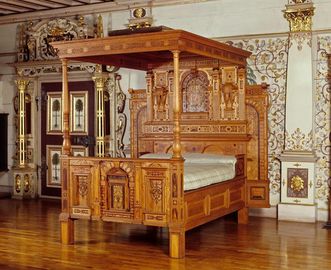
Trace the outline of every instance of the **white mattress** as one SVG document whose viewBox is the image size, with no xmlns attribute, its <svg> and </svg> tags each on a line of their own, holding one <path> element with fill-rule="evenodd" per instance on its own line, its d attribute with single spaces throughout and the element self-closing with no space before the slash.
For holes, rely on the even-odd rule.
<svg viewBox="0 0 331 270">
<path fill-rule="evenodd" d="M 185 191 L 199 188 L 213 184 L 218 183 L 234 178 L 235 174 L 235 170 L 233 164 L 229 163 L 219 164 L 205 164 L 207 163 L 201 164 L 192 163 L 186 164 L 184 162 L 184 189 Z"/>
<path fill-rule="evenodd" d="M 185 191 L 199 188 L 231 179 L 235 176 L 235 166 L 236 160 L 235 156 L 209 154 L 189 153 L 185 153 L 183 156 L 185 160 L 184 165 L 184 189 Z M 150 154 L 146 154 L 140 157 L 145 158 L 166 159 L 171 158 L 171 154 L 156 154 L 152 153 Z"/>
</svg>

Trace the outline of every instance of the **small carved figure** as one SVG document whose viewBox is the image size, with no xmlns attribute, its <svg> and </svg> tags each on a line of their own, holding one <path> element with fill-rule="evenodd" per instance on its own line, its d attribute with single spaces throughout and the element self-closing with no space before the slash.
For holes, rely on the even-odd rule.
<svg viewBox="0 0 331 270">
<path fill-rule="evenodd" d="M 225 115 L 225 109 L 226 105 L 224 99 L 224 95 L 222 92 L 221 97 L 221 102 L 220 107 L 221 115 L 221 119 L 224 119 Z"/>
<path fill-rule="evenodd" d="M 238 112 L 239 104 L 237 98 L 237 96 L 235 96 L 234 101 L 232 107 L 234 111 L 234 115 L 233 113 L 234 119 L 238 119 Z"/>
<path fill-rule="evenodd" d="M 32 36 L 30 36 L 27 42 L 28 52 L 28 59 L 31 60 L 35 60 L 36 58 L 36 41 L 34 37 Z"/>
</svg>

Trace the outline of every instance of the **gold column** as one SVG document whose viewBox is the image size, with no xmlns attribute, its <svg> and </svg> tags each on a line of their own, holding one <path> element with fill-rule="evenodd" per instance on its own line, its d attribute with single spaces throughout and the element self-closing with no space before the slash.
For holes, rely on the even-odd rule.
<svg viewBox="0 0 331 270">
<path fill-rule="evenodd" d="M 96 91 L 96 132 L 97 130 L 96 139 L 96 156 L 100 157 L 104 157 L 105 155 L 105 119 L 104 98 L 105 82 L 106 82 L 108 78 L 102 73 L 102 68 L 101 64 L 96 66 L 96 71 L 94 77 L 92 78 L 94 82 Z"/>
<path fill-rule="evenodd" d="M 18 115 L 19 113 L 18 124 L 18 151 L 19 167 L 24 168 L 26 165 L 26 142 L 25 117 L 26 113 L 25 106 L 25 92 L 28 85 L 30 81 L 27 79 L 22 77 L 16 80 L 15 81 L 15 82 L 18 88 L 19 94 L 18 98 L 19 102 L 19 108 Z"/>
<path fill-rule="evenodd" d="M 70 130 L 70 125 L 69 127 L 70 119 L 70 105 L 69 96 L 68 83 L 67 66 L 68 60 L 66 59 L 62 59 L 62 84 L 63 82 L 62 88 L 62 92 L 63 112 L 63 142 L 62 153 L 65 155 L 70 155 L 71 151 Z"/>
<path fill-rule="evenodd" d="M 179 80 L 179 55 L 180 51 L 173 51 L 174 76 L 174 99 L 173 114 L 174 124 L 173 131 L 174 135 L 173 144 L 173 154 L 172 158 L 182 158 L 181 152 L 180 135 L 180 122 L 181 104 Z"/>
</svg>

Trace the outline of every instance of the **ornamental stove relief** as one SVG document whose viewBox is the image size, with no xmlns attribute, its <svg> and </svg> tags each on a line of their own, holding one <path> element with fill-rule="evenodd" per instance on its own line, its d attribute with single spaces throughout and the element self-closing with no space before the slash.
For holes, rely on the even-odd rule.
<svg viewBox="0 0 331 270">
<path fill-rule="evenodd" d="M 83 16 L 81 16 L 77 19 L 71 20 L 63 18 L 58 18 L 50 21 L 32 22 L 19 25 L 18 30 L 19 39 L 18 44 L 18 62 L 41 60 L 48 60 L 57 59 L 57 55 L 56 52 L 50 44 L 51 42 L 64 40 L 66 41 L 74 39 L 83 39 L 93 37 L 93 28 L 86 24 Z"/>
</svg>

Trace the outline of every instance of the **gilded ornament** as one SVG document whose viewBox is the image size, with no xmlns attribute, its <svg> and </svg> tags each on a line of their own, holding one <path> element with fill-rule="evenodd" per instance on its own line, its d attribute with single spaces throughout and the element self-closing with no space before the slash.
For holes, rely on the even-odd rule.
<svg viewBox="0 0 331 270">
<path fill-rule="evenodd" d="M 21 190 L 21 177 L 20 175 L 16 175 L 15 180 L 15 190 L 18 194 Z"/>
<path fill-rule="evenodd" d="M 132 15 L 133 13 L 133 17 L 138 18 L 142 18 L 146 16 L 146 10 L 143 8 L 136 8 L 135 10 L 134 8 Z"/>
<path fill-rule="evenodd" d="M 284 12 L 284 17 L 288 20 L 290 27 L 290 31 L 293 32 L 298 32 L 311 31 L 312 29 L 312 18 L 314 14 L 314 9 L 315 9 L 312 4 L 306 4 L 306 5 L 298 7 L 294 5 L 288 5 L 286 6 L 286 10 L 282 11 Z"/>
<path fill-rule="evenodd" d="M 291 189 L 297 192 L 299 192 L 304 189 L 304 181 L 300 176 L 296 175 L 291 178 L 290 185 Z"/>
<path fill-rule="evenodd" d="M 24 192 L 28 192 L 30 190 L 31 186 L 30 182 L 30 178 L 28 174 L 25 174 L 24 177 Z"/>
<path fill-rule="evenodd" d="M 112 188 L 113 197 L 112 199 L 113 203 L 112 208 L 117 209 L 124 209 L 124 200 L 123 185 L 113 185 Z"/>
</svg>

